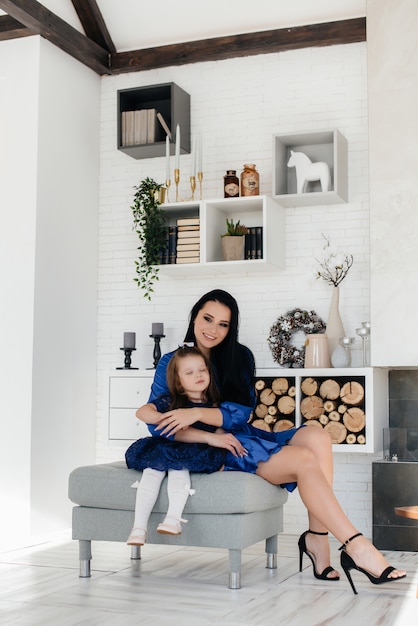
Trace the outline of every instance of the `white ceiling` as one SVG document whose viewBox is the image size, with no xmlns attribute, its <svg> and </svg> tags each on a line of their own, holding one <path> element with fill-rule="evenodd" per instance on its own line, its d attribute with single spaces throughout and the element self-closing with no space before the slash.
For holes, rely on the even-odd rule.
<svg viewBox="0 0 418 626">
<path fill-rule="evenodd" d="M 151 2 L 144 0 L 96 0 L 112 39 L 118 52 L 227 35 L 318 23 L 366 16 L 366 8 L 367 0 L 231 0 L 227 2 L 223 0 L 155 0 Z M 70 0 L 41 0 L 41 4 L 82 32 L 81 26 L 74 8 Z"/>
</svg>

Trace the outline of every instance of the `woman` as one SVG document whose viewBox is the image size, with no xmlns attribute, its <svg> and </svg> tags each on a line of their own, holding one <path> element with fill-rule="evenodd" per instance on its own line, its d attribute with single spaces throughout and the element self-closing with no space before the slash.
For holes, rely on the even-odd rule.
<svg viewBox="0 0 418 626">
<path fill-rule="evenodd" d="M 262 458 L 256 459 L 252 467 L 245 467 L 246 456 L 252 452 L 251 447 L 240 442 L 242 430 L 247 428 L 247 423 L 255 403 L 253 379 L 255 368 L 252 352 L 238 341 L 239 310 L 235 299 L 226 291 L 214 290 L 202 296 L 192 309 L 185 341 L 194 343 L 210 361 L 221 396 L 219 408 L 192 408 L 178 409 L 157 415 L 146 405 L 137 411 L 137 417 L 147 423 L 154 434 L 173 437 L 178 441 L 208 443 L 218 445 L 229 451 L 224 469 L 238 469 L 252 471 L 271 483 L 293 490 L 295 482 L 308 513 L 309 530 L 302 534 L 299 540 L 300 568 L 304 553 L 310 558 L 316 579 L 339 580 L 339 575 L 330 565 L 330 549 L 326 536 L 329 530 L 342 544 L 341 564 L 356 594 L 349 570 L 357 569 L 366 575 L 374 585 L 404 577 L 406 573 L 390 566 L 385 558 L 353 525 L 346 516 L 332 491 L 333 465 L 331 440 L 327 432 L 322 429 L 302 427 L 275 433 L 275 446 Z M 166 354 L 159 362 L 151 390 L 150 403 L 157 396 L 167 392 L 166 369 L 172 354 Z M 195 422 L 202 422 L 215 429 L 221 427 L 229 434 L 204 433 L 192 427 Z M 260 431 L 260 440 L 264 438 L 264 431 Z"/>
</svg>

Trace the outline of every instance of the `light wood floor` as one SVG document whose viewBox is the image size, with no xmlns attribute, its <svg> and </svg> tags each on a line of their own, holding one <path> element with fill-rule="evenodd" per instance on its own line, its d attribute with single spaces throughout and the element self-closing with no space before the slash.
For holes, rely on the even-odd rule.
<svg viewBox="0 0 418 626">
<path fill-rule="evenodd" d="M 50 626 L 129 626 L 137 624 L 155 626 L 247 625 L 332 626 L 388 625 L 407 626 L 418 625 L 418 601 L 416 594 L 418 579 L 418 553 L 396 552 L 386 553 L 392 563 L 407 570 L 407 579 L 379 586 L 372 585 L 357 571 L 353 575 L 359 594 L 354 596 L 345 577 L 335 584 L 314 580 L 311 567 L 305 557 L 303 573 L 298 573 L 297 536 L 280 535 L 278 570 L 265 569 L 264 544 L 258 544 L 246 550 L 243 556 L 242 586 L 241 590 L 228 590 L 227 585 L 228 551 L 147 545 L 142 548 L 142 561 L 131 561 L 129 548 L 122 543 L 93 542 L 92 578 L 83 580 L 78 577 L 78 544 L 70 540 L 69 533 L 41 544 L 0 554 L 0 621 L 1 625 Z M 332 543 L 333 562 L 337 565 L 337 543 Z"/>
</svg>

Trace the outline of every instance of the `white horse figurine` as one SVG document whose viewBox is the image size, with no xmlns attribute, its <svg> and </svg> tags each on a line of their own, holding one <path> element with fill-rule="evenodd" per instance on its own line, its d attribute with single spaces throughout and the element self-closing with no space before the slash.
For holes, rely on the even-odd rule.
<svg viewBox="0 0 418 626">
<path fill-rule="evenodd" d="M 323 162 L 312 162 L 308 156 L 302 152 L 297 152 L 290 150 L 291 155 L 287 164 L 288 167 L 296 167 L 297 194 L 304 193 L 308 182 L 315 181 L 320 181 L 322 192 L 330 190 L 330 181 L 331 183 L 330 169 L 327 163 Z"/>
</svg>

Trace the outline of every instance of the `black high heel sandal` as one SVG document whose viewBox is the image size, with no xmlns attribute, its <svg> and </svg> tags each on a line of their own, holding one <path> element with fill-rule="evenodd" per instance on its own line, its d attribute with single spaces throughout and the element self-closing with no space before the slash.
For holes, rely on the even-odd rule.
<svg viewBox="0 0 418 626">
<path fill-rule="evenodd" d="M 313 557 L 308 551 L 306 545 L 306 536 L 308 533 L 316 535 L 321 535 L 325 536 L 328 535 L 328 532 L 318 532 L 310 530 L 306 530 L 300 537 L 298 541 L 299 551 L 299 570 L 301 573 L 302 569 L 303 554 L 305 553 L 312 562 L 313 570 L 315 578 L 322 580 L 332 581 L 336 581 L 340 580 L 340 576 L 332 577 L 327 576 L 331 573 L 336 571 L 331 566 L 327 566 L 322 573 L 318 573 L 316 569 L 315 562 Z"/>
<path fill-rule="evenodd" d="M 405 574 L 395 578 L 390 578 L 389 574 L 395 570 L 396 568 L 392 566 L 388 566 L 379 577 L 375 577 L 371 573 L 357 565 L 353 559 L 349 556 L 345 550 L 346 546 L 354 539 L 362 535 L 362 533 L 357 533 L 357 534 L 348 539 L 339 549 L 341 552 L 341 558 L 340 556 L 341 565 L 353 590 L 354 594 L 358 594 L 351 577 L 350 570 L 355 569 L 366 575 L 370 581 L 372 583 L 376 585 L 382 584 L 386 582 L 392 582 L 405 577 Z"/>
</svg>

